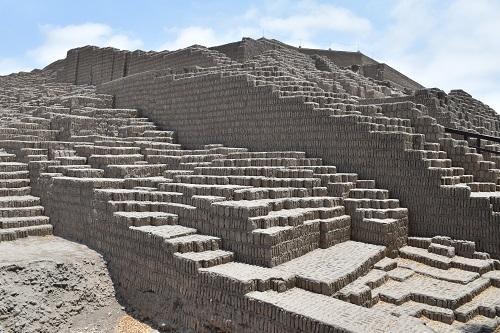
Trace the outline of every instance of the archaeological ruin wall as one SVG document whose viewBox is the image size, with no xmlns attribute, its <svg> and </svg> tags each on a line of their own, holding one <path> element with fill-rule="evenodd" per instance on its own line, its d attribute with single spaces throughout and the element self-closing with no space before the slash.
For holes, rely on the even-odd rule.
<svg viewBox="0 0 500 333">
<path fill-rule="evenodd" d="M 304 150 L 310 157 L 319 157 L 345 171 L 354 170 L 363 177 L 373 179 L 396 195 L 410 211 L 410 231 L 411 235 L 428 236 L 442 234 L 457 238 L 474 240 L 480 249 L 500 257 L 500 242 L 496 236 L 500 231 L 497 216 L 490 207 L 490 198 L 471 197 L 469 189 L 451 186 L 442 186 L 442 171 L 429 169 L 421 154 L 413 150 L 423 149 L 423 138 L 414 134 L 378 131 L 365 124 L 362 117 L 325 115 L 318 111 L 302 97 L 282 97 L 270 86 L 256 86 L 252 78 L 242 74 L 229 75 L 208 71 L 198 75 L 172 75 L 173 71 L 180 72 L 188 64 L 200 63 L 209 67 L 217 62 L 231 63 L 217 52 L 210 53 L 184 50 L 177 52 L 182 55 L 182 61 L 162 61 L 163 71 L 146 71 L 101 84 L 100 92 L 115 95 L 115 107 L 138 108 L 145 115 L 165 129 L 176 131 L 179 142 L 188 147 L 197 147 L 214 142 L 234 147 L 243 146 L 255 150 Z M 84 78 L 91 71 L 88 59 L 96 59 L 96 55 L 90 55 L 90 49 L 100 54 L 99 49 L 84 48 L 80 59 L 87 59 L 78 68 L 76 78 Z M 201 53 L 204 58 L 203 62 L 198 59 Z M 172 56 L 162 59 L 176 59 Z"/>
<path fill-rule="evenodd" d="M 88 81 L 81 85 L 54 82 L 51 70 L 1 77 L 0 158 L 1 183 L 13 187 L 0 189 L 0 209 L 2 216 L 0 236 L 27 237 L 44 223 L 47 232 L 89 245 L 105 257 L 116 288 L 125 302 L 161 329 L 188 329 L 199 332 L 426 332 L 478 327 L 498 328 L 500 284 L 499 263 L 489 255 L 498 257 L 498 199 L 495 183 L 473 181 L 482 174 L 464 175 L 464 168 L 451 168 L 452 159 L 476 157 L 467 168 L 488 166 L 464 145 L 448 154 L 441 145 L 454 142 L 423 105 L 404 100 L 406 94 L 341 68 L 319 56 L 311 58 L 298 52 L 274 49 L 239 65 L 217 52 L 196 47 L 152 57 L 160 69 L 142 71 L 129 66 L 132 53 L 109 49 L 101 51 L 123 60 L 102 62 L 89 48 L 69 67 L 53 64 L 58 76 Z M 367 103 L 367 96 L 403 99 L 397 103 Z M 177 63 L 162 60 L 167 55 L 183 54 Z M 460 92 L 452 93 L 458 102 L 468 99 Z M 97 87 L 90 85 L 95 77 L 105 81 Z M 20 217 L 31 213 L 48 216 Z M 473 191 L 489 187 L 492 192 Z M 142 60 L 146 53 L 134 52 Z M 214 61 L 219 65 L 199 66 Z"/>
<path fill-rule="evenodd" d="M 420 147 L 420 136 L 401 133 L 371 132 L 356 121 L 356 117 L 331 117 L 318 115 L 300 98 L 279 98 L 270 87 L 256 87 L 245 77 L 221 78 L 218 74 L 175 80 L 173 76 L 155 76 L 155 72 L 138 75 L 104 84 L 100 88 L 102 92 L 114 94 L 116 106 L 137 108 L 164 128 L 176 130 L 179 142 L 192 147 L 215 142 L 235 147 L 244 146 L 254 150 L 294 150 L 305 151 L 310 157 L 321 157 L 329 163 L 335 164 L 340 170 L 356 170 L 362 177 L 376 179 L 377 183 L 393 192 L 410 210 L 410 231 L 412 235 L 429 236 L 435 234 L 444 234 L 457 238 L 474 240 L 482 250 L 500 255 L 499 242 L 495 235 L 500 232 L 497 215 L 491 212 L 489 199 L 470 198 L 470 191 L 466 188 L 442 187 L 439 172 L 427 169 L 419 154 L 408 150 Z M 198 92 L 193 97 L 192 91 Z"/>
</svg>

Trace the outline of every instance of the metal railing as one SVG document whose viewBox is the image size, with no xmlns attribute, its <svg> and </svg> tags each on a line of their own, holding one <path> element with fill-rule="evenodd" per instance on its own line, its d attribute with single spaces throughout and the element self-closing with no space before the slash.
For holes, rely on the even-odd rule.
<svg viewBox="0 0 500 333">
<path fill-rule="evenodd" d="M 490 149 L 484 148 L 481 147 L 481 140 L 485 140 L 493 142 L 498 143 L 500 144 L 500 138 L 468 131 L 461 130 L 450 128 L 445 127 L 445 132 L 453 134 L 462 135 L 464 139 L 464 140 L 468 141 L 469 138 L 475 138 L 476 140 L 476 146 L 472 146 L 471 148 L 475 148 L 479 153 L 483 152 L 487 152 L 492 154 L 496 154 L 500 155 L 500 151 L 495 151 Z"/>
</svg>

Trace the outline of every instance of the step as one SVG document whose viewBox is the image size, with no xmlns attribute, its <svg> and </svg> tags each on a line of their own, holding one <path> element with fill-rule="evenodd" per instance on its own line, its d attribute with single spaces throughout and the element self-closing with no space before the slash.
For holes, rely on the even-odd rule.
<svg viewBox="0 0 500 333">
<path fill-rule="evenodd" d="M 182 163 L 193 163 L 210 162 L 216 159 L 224 158 L 224 155 L 218 154 L 206 154 L 204 155 L 183 155 L 179 156 L 165 155 L 150 155 L 146 156 L 145 160 L 152 164 L 156 164 L 160 163 L 175 167 Z"/>
<path fill-rule="evenodd" d="M 21 152 L 20 156 L 35 155 L 47 155 L 48 153 L 48 149 L 34 148 L 21 148 L 20 152 Z"/>
<path fill-rule="evenodd" d="M 76 169 L 72 168 L 70 168 L 62 170 L 63 175 L 68 177 L 87 178 L 103 178 L 104 176 L 104 170 L 100 169 L 88 168 L 80 168 Z"/>
<path fill-rule="evenodd" d="M 217 250 L 209 250 L 207 251 L 197 252 L 175 253 L 174 255 L 177 260 L 175 264 L 177 269 L 179 269 L 189 274 L 197 274 L 199 269 L 204 268 L 208 268 L 229 263 L 234 260 L 234 255 L 231 251 Z"/>
<path fill-rule="evenodd" d="M 337 244 L 347 241 L 351 239 L 351 217 L 348 215 L 341 215 L 332 218 L 319 220 L 320 224 L 320 240 L 319 247 L 325 249 Z"/>
<path fill-rule="evenodd" d="M 360 277 L 353 282 L 349 284 L 334 295 L 336 298 L 358 305 L 370 307 L 377 303 L 378 299 L 378 295 L 371 290 L 375 288 L 379 287 L 388 280 L 388 273 L 382 270 L 376 269 L 372 269 L 367 274 Z M 391 270 L 392 273 L 395 270 Z"/>
<path fill-rule="evenodd" d="M 315 174 L 337 174 L 337 169 L 335 166 L 325 165 L 320 165 L 316 166 L 296 166 L 295 168 L 301 169 L 310 170 Z"/>
<path fill-rule="evenodd" d="M 151 130 L 155 130 L 156 126 L 148 124 L 146 125 L 136 125 L 122 126 L 118 128 L 119 135 L 123 137 L 133 136 L 137 135 L 141 135 L 144 131 Z"/>
<path fill-rule="evenodd" d="M 71 169 L 71 170 L 76 169 L 89 169 L 93 168 L 89 165 L 49 165 L 47 169 L 47 172 L 52 173 L 64 173 L 66 170 Z"/>
<path fill-rule="evenodd" d="M 130 146 L 125 146 L 115 147 L 95 145 L 75 145 L 74 148 L 78 153 L 79 155 L 83 156 L 88 157 L 93 154 L 102 155 L 112 155 L 135 154 L 141 154 L 141 147 L 136 147 L 132 145 Z"/>
<path fill-rule="evenodd" d="M 370 199 L 378 199 L 380 200 L 389 199 L 389 191 L 384 189 L 375 189 L 371 188 L 369 189 L 359 188 L 355 188 L 350 190 L 348 194 L 349 198 L 361 199 L 365 198 Z"/>
<path fill-rule="evenodd" d="M 496 185 L 495 183 L 477 182 L 473 182 L 471 183 L 467 183 L 467 185 L 471 190 L 471 192 L 496 192 Z"/>
<path fill-rule="evenodd" d="M 40 206 L 32 206 L 28 207 L 24 207 L 6 208 L 0 208 L 0 217 L 4 218 L 17 217 L 32 217 L 42 215 L 44 211 L 44 207 Z"/>
<path fill-rule="evenodd" d="M 226 156 L 230 159 L 238 159 L 261 158 L 297 158 L 301 159 L 306 158 L 305 152 L 291 151 L 280 151 L 258 152 L 251 152 L 245 151 L 247 152 L 240 152 L 230 153 Z"/>
<path fill-rule="evenodd" d="M 30 181 L 29 177 L 28 179 L 8 179 L 6 180 L 0 179 L 0 188 L 17 188 L 29 186 L 30 182 Z"/>
<path fill-rule="evenodd" d="M 372 244 L 383 245 L 387 247 L 386 255 L 393 257 L 398 255 L 398 249 L 405 245 L 408 232 L 408 219 L 380 218 L 368 218 L 358 219 L 355 213 L 351 225 L 351 235 L 353 240 Z"/>
<path fill-rule="evenodd" d="M 450 168 L 452 166 L 452 162 L 451 159 L 425 159 L 424 157 L 423 161 L 425 162 L 426 167 L 446 168 Z"/>
<path fill-rule="evenodd" d="M 0 172 L 0 180 L 15 179 L 24 179 L 29 178 L 29 171 L 13 171 L 11 172 Z"/>
<path fill-rule="evenodd" d="M 328 194 L 332 196 L 339 197 L 344 197 L 348 196 L 349 192 L 354 189 L 355 189 L 356 185 L 355 182 L 331 182 L 327 184 Z"/>
<path fill-rule="evenodd" d="M 175 132 L 171 131 L 153 130 L 146 130 L 143 132 L 143 136 L 146 137 L 169 137 L 173 139 L 175 135 Z"/>
<path fill-rule="evenodd" d="M 267 214 L 268 215 L 249 218 L 250 228 L 263 229 L 281 226 L 297 226 L 309 220 L 325 220 L 344 215 L 344 206 L 338 206 L 336 207 L 304 208 L 284 209 L 276 211 L 272 211 Z"/>
<path fill-rule="evenodd" d="M 156 136 L 144 137 L 138 136 L 134 136 L 132 137 L 123 137 L 124 140 L 137 142 L 144 141 L 162 142 L 165 143 L 173 143 L 174 139 L 172 137 Z"/>
<path fill-rule="evenodd" d="M 48 161 L 48 157 L 45 155 L 28 155 L 23 157 L 22 156 L 22 161 L 26 162 L 27 163 L 35 161 Z"/>
<path fill-rule="evenodd" d="M 313 189 L 313 191 L 304 188 L 278 187 L 273 188 L 261 187 L 251 187 L 233 191 L 233 200 L 237 201 L 242 200 L 252 200 L 271 199 L 286 198 L 297 197 L 304 198 L 310 196 L 323 196 L 327 195 L 326 191 L 315 191 L 320 188 Z"/>
<path fill-rule="evenodd" d="M 49 217 L 43 216 L 31 216 L 27 217 L 0 217 L 0 229 L 12 228 L 16 228 L 49 224 Z"/>
<path fill-rule="evenodd" d="M 385 209 L 395 208 L 399 208 L 399 200 L 395 199 L 367 199 L 363 198 L 359 199 L 351 198 L 344 198 L 344 205 L 348 211 L 353 212 L 357 209 L 362 208 Z"/>
<path fill-rule="evenodd" d="M 456 268 L 467 271 L 483 274 L 494 269 L 494 261 L 490 259 L 481 259 L 467 258 L 459 256 L 455 256 L 451 257 L 433 253 L 421 248 L 406 246 L 400 249 L 400 255 L 404 258 L 410 259 L 434 267 L 442 269 Z"/>
<path fill-rule="evenodd" d="M 135 227 L 133 226 L 129 227 L 130 230 L 147 234 L 154 238 L 160 239 L 162 245 L 166 240 L 193 234 L 196 234 L 197 230 L 193 228 L 190 228 L 178 225 L 169 225 L 153 226 L 147 225 L 149 226 L 145 226 Z"/>
<path fill-rule="evenodd" d="M 179 252 L 179 253 L 194 252 L 212 251 L 219 250 L 221 246 L 221 238 L 206 235 L 196 234 L 190 234 L 192 235 L 183 236 L 170 239 L 166 240 L 165 243 L 166 248 L 172 253 Z"/>
<path fill-rule="evenodd" d="M 461 306 L 454 311 L 457 321 L 463 322 L 471 326 L 472 326 L 470 321 L 476 316 L 482 316 L 492 318 L 494 323 L 491 327 L 480 325 L 487 331 L 491 331 L 495 332 L 498 331 L 498 319 L 500 312 L 500 306 L 499 302 L 500 298 L 500 288 L 490 287 L 469 302 Z"/>
<path fill-rule="evenodd" d="M 23 171 L 27 171 L 28 169 L 28 164 L 24 163 L 12 162 L 0 162 L 0 172 L 10 172 Z"/>
<path fill-rule="evenodd" d="M 451 258 L 455 256 L 455 248 L 451 246 L 447 246 L 439 244 L 431 243 L 428 248 L 428 252 L 444 256 L 449 257 Z"/>
<path fill-rule="evenodd" d="M 87 158 L 85 157 L 73 156 L 69 156 L 71 157 L 56 157 L 55 160 L 60 162 L 62 166 L 63 165 L 82 165 L 86 164 L 87 160 Z"/>
<path fill-rule="evenodd" d="M 481 274 L 483 274 L 493 270 L 495 266 L 494 265 L 494 261 L 489 259 L 481 259 L 467 258 L 459 256 L 453 256 L 451 264 L 452 267 L 467 271 L 474 272 Z"/>
<path fill-rule="evenodd" d="M 21 196 L 25 196 L 31 194 L 31 189 L 30 185 L 25 187 L 11 188 L 0 188 L 0 196 L 2 197 Z"/>
<path fill-rule="evenodd" d="M 146 156 L 155 155 L 174 156 L 195 155 L 205 155 L 213 153 L 209 150 L 205 149 L 197 149 L 193 150 L 187 149 L 162 149 L 148 148 L 144 148 L 140 151 Z"/>
<path fill-rule="evenodd" d="M 193 174 L 193 171 L 191 170 L 172 170 L 168 169 L 170 170 L 166 170 L 163 172 L 163 176 L 167 178 L 174 179 L 175 176 L 180 175 L 186 175 Z"/>
<path fill-rule="evenodd" d="M 447 324 L 446 326 L 451 325 L 455 320 L 455 315 L 453 310 L 414 301 L 410 300 L 398 306 L 388 303 L 382 301 L 376 304 L 373 308 L 379 310 L 389 313 L 396 316 L 408 315 L 417 318 L 425 317 L 433 321 L 439 322 Z"/>
<path fill-rule="evenodd" d="M 270 290 L 275 290 L 284 291 L 294 286 L 295 282 L 295 275 L 273 268 L 269 268 L 252 265 L 236 262 L 231 262 L 211 267 L 198 269 L 202 276 L 200 278 L 215 288 L 227 289 L 230 285 L 233 293 L 243 295 L 249 292 L 259 290 L 263 291 Z"/>
<path fill-rule="evenodd" d="M 1 153 L 0 154 L 0 162 L 15 162 L 16 156 L 15 154 Z"/>
<path fill-rule="evenodd" d="M 175 192 L 179 192 L 189 196 L 197 195 L 220 196 L 225 197 L 229 199 L 233 197 L 233 191 L 241 189 L 248 188 L 248 186 L 230 185 L 202 185 L 179 183 L 173 183 L 169 183 L 161 184 L 157 187 L 162 191 Z"/>
<path fill-rule="evenodd" d="M 177 224 L 178 218 L 176 214 L 173 214 L 161 212 L 130 212 L 116 212 L 113 214 L 118 222 L 123 225 L 129 226 L 133 226 L 138 227 L 150 225 L 156 226 L 167 225 L 173 225 Z"/>
<path fill-rule="evenodd" d="M 373 219 L 402 219 L 408 217 L 408 208 L 389 208 L 385 209 L 363 208 L 359 208 L 353 213 L 353 217 L 360 219 L 364 218 Z"/>
<path fill-rule="evenodd" d="M 322 160 L 318 158 L 264 158 L 251 158 L 247 159 L 221 159 L 212 161 L 213 166 L 234 167 L 266 166 L 280 166 L 284 167 L 303 166 L 314 166 L 321 165 Z"/>
<path fill-rule="evenodd" d="M 267 320 L 263 323 L 268 327 L 280 326 L 284 332 L 356 332 L 363 333 L 398 332 L 429 333 L 434 332 L 418 319 L 403 315 L 399 317 L 383 312 L 342 301 L 338 299 L 298 288 L 292 288 L 283 292 L 271 291 L 252 291 L 245 296 L 251 301 L 256 313 L 269 314 Z"/>
<path fill-rule="evenodd" d="M 176 166 L 168 166 L 177 168 L 181 170 L 193 170 L 198 167 L 203 166 L 208 166 L 212 164 L 212 162 L 194 162 L 190 163 L 180 163 Z"/>
<path fill-rule="evenodd" d="M 139 202 L 142 201 L 161 202 L 165 203 L 172 202 L 177 202 L 184 196 L 180 193 L 175 192 L 153 191 L 146 191 L 134 189 L 101 189 L 96 191 L 96 197 L 105 202 L 110 201 L 135 201 Z"/>
<path fill-rule="evenodd" d="M 40 225 L 16 228 L 4 229 L 0 229 L 0 241 L 9 241 L 30 236 L 44 236 L 52 234 L 52 225 L 48 224 L 44 225 Z"/>
<path fill-rule="evenodd" d="M 426 265 L 442 269 L 447 269 L 451 268 L 451 258 L 428 252 L 427 249 L 424 249 L 410 246 L 406 246 L 399 249 L 401 257 L 405 258 L 422 263 Z"/>
<path fill-rule="evenodd" d="M 324 249 L 317 249 L 306 254 L 300 257 L 275 267 L 275 269 L 280 270 L 296 275 L 298 287 L 317 293 L 325 294 L 330 296 L 369 271 L 379 261 L 385 256 L 385 247 L 383 246 L 369 244 L 352 241 L 347 241 Z"/>
<path fill-rule="evenodd" d="M 265 187 L 287 187 L 302 188 L 306 188 L 321 187 L 321 180 L 317 178 L 284 178 L 272 177 L 250 176 L 228 176 L 229 184 L 240 185 L 244 186 Z"/>
<path fill-rule="evenodd" d="M 126 164 L 122 165 L 107 165 L 105 169 L 105 173 L 106 177 L 114 178 L 139 177 L 146 177 L 161 176 L 166 169 L 167 169 L 167 165 L 163 164 L 144 164 L 140 165 L 136 164 Z"/>
<path fill-rule="evenodd" d="M 382 301 L 397 305 L 401 305 L 411 300 L 427 304 L 453 310 L 462 305 L 468 302 L 483 291 L 490 286 L 490 280 L 487 278 L 480 277 L 467 284 L 462 284 L 433 278 L 429 276 L 418 274 L 412 274 L 408 277 L 399 281 L 391 279 L 375 290 Z"/>
<path fill-rule="evenodd" d="M 333 197 L 306 197 L 304 198 L 290 197 L 288 198 L 253 200 L 227 201 L 217 202 L 213 204 L 214 214 L 221 216 L 244 219 L 252 217 L 264 217 L 272 212 L 295 209 L 316 208 L 320 210 L 313 213 L 321 215 L 321 209 L 333 208 L 336 213 L 343 212 L 343 206 L 340 206 L 341 202 L 341 199 Z M 329 214 L 325 211 L 325 216 Z"/>
<path fill-rule="evenodd" d="M 181 150 L 182 146 L 180 144 L 168 143 L 164 142 L 144 141 L 134 143 L 142 149 L 150 148 L 153 149 L 162 149 L 171 150 L 169 149 Z M 98 140 L 97 142 L 96 140 L 96 144 L 99 144 Z"/>
<path fill-rule="evenodd" d="M 91 155 L 88 159 L 88 163 L 94 168 L 98 168 L 102 169 L 106 166 L 111 165 L 126 165 L 133 164 L 136 162 L 145 160 L 143 154 L 129 154 L 127 155 Z"/>
<path fill-rule="evenodd" d="M 334 174 L 334 180 L 331 181 L 334 183 L 352 183 L 356 184 L 358 180 L 358 174 L 354 173 L 338 173 Z"/>
<path fill-rule="evenodd" d="M 28 195 L 24 196 L 23 196 L 0 197 L 0 208 L 15 208 L 20 207 L 39 206 L 40 204 L 40 198 Z"/>
<path fill-rule="evenodd" d="M 473 180 L 472 175 L 471 178 L 465 178 L 465 176 L 443 176 L 445 177 L 441 177 L 442 183 L 441 181 L 441 185 L 457 185 L 463 183 L 462 179 L 463 180 L 467 179 L 468 181 L 465 182 L 472 182 Z"/>
<path fill-rule="evenodd" d="M 124 185 L 125 188 L 146 187 L 152 187 L 157 188 L 161 184 L 165 184 L 171 182 L 171 179 L 166 178 L 162 176 L 153 176 L 149 177 L 129 177 L 125 178 Z"/>
<path fill-rule="evenodd" d="M 400 257 L 395 260 L 396 265 L 401 268 L 405 268 L 413 271 L 419 274 L 429 276 L 436 279 L 441 280 L 457 283 L 465 285 L 475 280 L 481 276 L 477 273 L 463 270 L 455 268 L 443 269 L 438 268 L 426 265 L 419 262 L 408 259 L 402 258 Z"/>
<path fill-rule="evenodd" d="M 175 214 L 179 215 L 179 213 L 185 214 L 193 212 L 196 208 L 193 206 L 183 204 L 168 202 L 141 201 L 132 201 L 110 201 L 107 203 L 109 206 L 111 211 L 116 212 L 163 212 Z"/>
<path fill-rule="evenodd" d="M 365 189 L 375 189 L 376 184 L 375 180 L 359 180 L 359 179 L 354 183 L 356 184 L 356 188 Z"/>
</svg>

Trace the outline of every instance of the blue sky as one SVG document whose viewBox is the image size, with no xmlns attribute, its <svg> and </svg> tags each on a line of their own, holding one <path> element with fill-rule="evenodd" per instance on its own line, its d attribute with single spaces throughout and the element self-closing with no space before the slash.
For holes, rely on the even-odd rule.
<svg viewBox="0 0 500 333">
<path fill-rule="evenodd" d="M 109 0 L 64 1 L 60 0 L 0 0 L 2 41 L 0 45 L 0 74 L 42 67 L 53 61 L 64 57 L 67 49 L 84 45 L 112 46 L 124 49 L 171 50 L 195 44 L 211 46 L 238 40 L 245 36 L 257 38 L 263 36 L 277 39 L 298 46 L 353 50 L 359 50 L 381 62 L 387 63 L 428 87 L 438 87 L 446 91 L 460 87 L 500 111 L 500 0 L 402 0 L 340 1 L 311 0 L 241 1 L 213 0 L 209 1 Z"/>
</svg>

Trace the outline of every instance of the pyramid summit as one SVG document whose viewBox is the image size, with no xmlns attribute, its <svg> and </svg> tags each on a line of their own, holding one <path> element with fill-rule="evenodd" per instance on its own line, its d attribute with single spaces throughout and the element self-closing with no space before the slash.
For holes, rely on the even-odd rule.
<svg viewBox="0 0 500 333">
<path fill-rule="evenodd" d="M 174 51 L 133 51 L 87 46 L 69 50 L 65 58 L 37 71 L 0 77 L 0 219 L 0 242 L 44 239 L 52 234 L 87 246 L 103 256 L 119 298 L 141 318 L 148 318 L 155 329 L 212 332 L 494 332 L 500 325 L 500 170 L 500 115 L 462 90 L 445 91 L 425 87 L 395 69 L 358 52 L 297 48 L 276 40 L 244 38 L 236 42 L 209 48 L 197 45 Z M 9 321 L 16 315 L 6 310 Z M 37 331 L 27 325 L 24 331 Z"/>
</svg>

